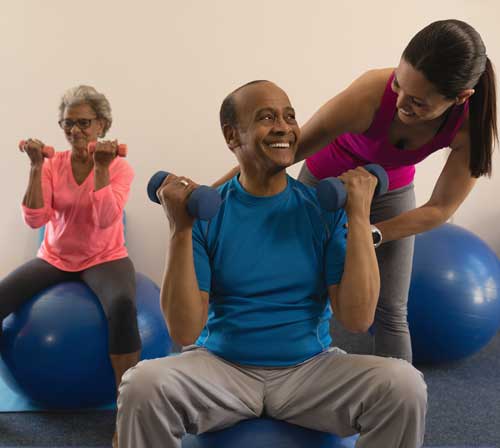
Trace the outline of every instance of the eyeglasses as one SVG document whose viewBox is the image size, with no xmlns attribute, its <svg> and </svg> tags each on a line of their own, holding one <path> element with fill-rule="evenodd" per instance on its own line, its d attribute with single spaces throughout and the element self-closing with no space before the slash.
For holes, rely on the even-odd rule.
<svg viewBox="0 0 500 448">
<path fill-rule="evenodd" d="M 83 118 L 81 119 L 74 120 L 68 119 L 62 119 L 58 121 L 59 126 L 64 130 L 66 131 L 70 131 L 75 125 L 81 130 L 83 130 L 88 129 L 91 125 L 93 120 L 97 119 L 95 118 Z"/>
</svg>

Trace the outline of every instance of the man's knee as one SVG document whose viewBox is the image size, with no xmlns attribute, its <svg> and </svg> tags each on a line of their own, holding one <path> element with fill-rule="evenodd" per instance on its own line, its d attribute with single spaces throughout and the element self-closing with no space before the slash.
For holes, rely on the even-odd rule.
<svg viewBox="0 0 500 448">
<path fill-rule="evenodd" d="M 377 374 L 377 382 L 385 392 L 386 398 L 394 402 L 394 406 L 403 406 L 406 408 L 425 411 L 427 404 L 427 387 L 422 374 L 409 363 L 403 360 L 391 358 L 386 358 L 383 363 L 379 368 Z"/>
<path fill-rule="evenodd" d="M 172 369 L 158 367 L 157 360 L 149 360 L 141 362 L 127 371 L 124 375 L 119 390 L 119 408 L 126 407 L 141 408 L 143 411 L 150 406 L 154 406 L 159 401 L 177 400 L 181 392 Z"/>
</svg>

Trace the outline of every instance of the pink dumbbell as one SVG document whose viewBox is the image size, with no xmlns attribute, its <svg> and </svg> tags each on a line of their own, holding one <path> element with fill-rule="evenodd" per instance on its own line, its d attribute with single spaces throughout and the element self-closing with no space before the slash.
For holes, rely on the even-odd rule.
<svg viewBox="0 0 500 448">
<path fill-rule="evenodd" d="M 117 150 L 117 155 L 121 157 L 126 157 L 127 155 L 127 145 L 125 144 L 119 144 Z M 88 150 L 90 154 L 93 154 L 95 151 L 96 143 L 98 142 L 92 142 L 88 144 Z"/>
<path fill-rule="evenodd" d="M 44 146 L 41 151 L 43 156 L 47 158 L 52 158 L 54 155 L 54 148 L 50 146 Z M 19 143 L 19 147 L 20 151 L 24 152 L 24 147 L 26 143 L 26 141 L 25 140 L 21 140 Z"/>
</svg>

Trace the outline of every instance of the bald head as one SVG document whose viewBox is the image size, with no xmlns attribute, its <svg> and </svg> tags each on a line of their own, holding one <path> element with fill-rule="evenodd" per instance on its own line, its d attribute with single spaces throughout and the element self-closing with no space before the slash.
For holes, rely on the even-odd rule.
<svg viewBox="0 0 500 448">
<path fill-rule="evenodd" d="M 227 125 L 233 127 L 237 127 L 238 124 L 237 103 L 241 101 L 241 97 L 254 87 L 258 85 L 264 83 L 275 85 L 269 81 L 265 80 L 254 80 L 243 85 L 239 87 L 226 96 L 222 104 L 220 110 L 220 124 L 222 129 Z"/>
</svg>

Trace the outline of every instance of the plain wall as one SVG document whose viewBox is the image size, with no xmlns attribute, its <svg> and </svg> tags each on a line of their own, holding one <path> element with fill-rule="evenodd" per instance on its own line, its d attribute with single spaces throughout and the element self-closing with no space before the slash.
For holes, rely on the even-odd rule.
<svg viewBox="0 0 500 448">
<path fill-rule="evenodd" d="M 108 136 L 129 144 L 129 162 L 137 173 L 127 207 L 127 244 L 136 269 L 160 282 L 168 243 L 168 225 L 161 208 L 148 201 L 145 192 L 148 179 L 156 171 L 161 169 L 188 176 L 200 183 L 211 183 L 235 165 L 235 158 L 226 147 L 218 123 L 218 110 L 225 95 L 238 86 L 253 79 L 270 79 L 288 92 L 300 123 L 304 123 L 319 106 L 367 69 L 397 65 L 402 51 L 411 37 L 431 21 L 455 17 L 469 22 L 481 33 L 491 60 L 500 67 L 499 11 L 498 0 L 426 1 L 415 2 L 310 0 L 306 2 L 214 0 L 152 1 L 96 1 L 72 2 L 66 0 L 3 1 L 0 7 L 0 48 L 1 74 L 0 111 L 2 160 L 0 174 L 0 199 L 3 206 L 0 230 L 0 278 L 35 255 L 38 233 L 26 227 L 21 218 L 20 203 L 27 184 L 29 159 L 16 149 L 20 138 L 36 137 L 60 150 L 69 148 L 57 124 L 59 99 L 66 89 L 81 83 L 93 85 L 107 96 L 112 103 L 114 122 Z M 493 178 L 479 180 L 476 187 L 453 218 L 454 222 L 478 234 L 500 255 L 499 161 L 495 153 Z M 426 201 L 445 161 L 446 151 L 440 151 L 418 166 L 416 181 L 418 204 Z M 299 165 L 288 170 L 293 175 L 298 174 Z"/>
</svg>

